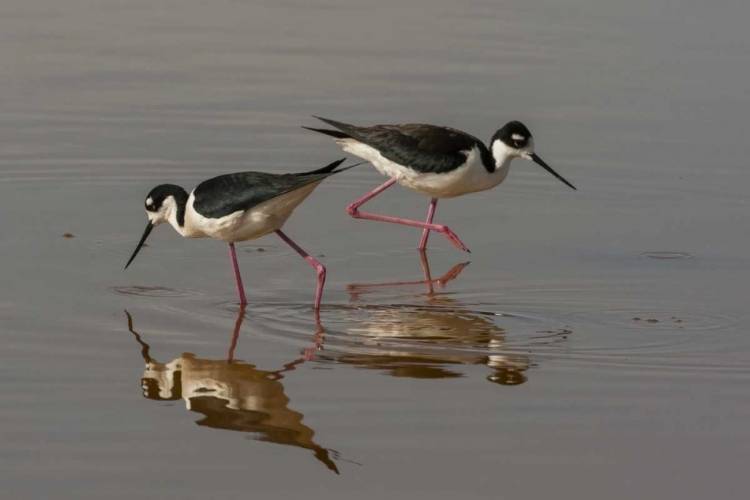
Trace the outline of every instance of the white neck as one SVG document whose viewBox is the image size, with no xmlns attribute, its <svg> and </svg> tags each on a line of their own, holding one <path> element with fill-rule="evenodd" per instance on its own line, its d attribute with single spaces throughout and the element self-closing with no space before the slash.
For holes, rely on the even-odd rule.
<svg viewBox="0 0 750 500">
<path fill-rule="evenodd" d="M 176 218 L 177 210 L 176 204 L 173 212 L 170 216 L 169 220 L 172 225 L 183 237 L 190 238 L 201 238 L 209 236 L 202 231 L 195 225 L 195 218 L 196 214 L 193 207 L 194 199 L 194 195 L 191 193 L 186 203 L 185 211 L 184 224 L 182 227 L 178 227 Z"/>
<path fill-rule="evenodd" d="M 177 221 L 177 210 L 175 207 L 174 209 L 170 211 L 168 220 L 169 222 L 175 230 L 183 236 L 185 236 L 184 229 L 183 227 L 179 226 L 178 222 Z"/>
<path fill-rule="evenodd" d="M 495 164 L 496 172 L 500 172 L 504 175 L 507 175 L 512 159 L 516 157 L 515 151 L 507 146 L 501 140 L 497 140 L 492 144 L 491 151 Z"/>
<path fill-rule="evenodd" d="M 163 203 L 163 209 L 166 216 L 166 219 L 170 224 L 177 232 L 183 236 L 185 236 L 185 232 L 184 228 L 179 225 L 177 218 L 178 207 L 175 198 L 172 196 L 168 196 Z"/>
</svg>

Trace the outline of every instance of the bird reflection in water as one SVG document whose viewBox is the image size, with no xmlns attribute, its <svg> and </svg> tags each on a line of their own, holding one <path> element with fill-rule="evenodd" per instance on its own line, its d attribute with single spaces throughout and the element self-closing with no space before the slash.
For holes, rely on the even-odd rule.
<svg viewBox="0 0 750 500">
<path fill-rule="evenodd" d="M 442 276 L 436 279 L 432 278 L 426 251 L 424 250 L 418 250 L 424 276 L 424 280 L 403 281 L 394 282 L 374 283 L 363 284 L 361 283 L 349 284 L 347 287 L 352 301 L 358 300 L 363 293 L 369 293 L 374 289 L 382 287 L 392 287 L 399 286 L 418 285 L 422 284 L 426 285 L 428 296 L 434 295 L 434 285 L 444 288 L 447 283 L 457 278 L 460 274 L 470 263 L 470 261 L 460 263 L 454 266 Z"/>
<path fill-rule="evenodd" d="M 226 360 L 201 359 L 190 353 L 185 353 L 168 363 L 160 363 L 151 357 L 149 346 L 134 329 L 132 317 L 127 311 L 128 328 L 142 348 L 141 353 L 146 365 L 142 379 L 143 393 L 146 398 L 159 401 L 171 401 L 183 399 L 188 410 L 201 414 L 205 417 L 195 422 L 200 426 L 251 433 L 251 437 L 255 440 L 300 447 L 313 451 L 315 457 L 329 469 L 338 474 L 338 468 L 331 458 L 340 459 L 337 452 L 322 447 L 313 441 L 314 431 L 302 423 L 303 415 L 289 408 L 289 399 L 281 382 L 285 373 L 293 370 L 310 357 L 310 353 L 285 365 L 280 370 L 272 371 L 261 370 L 250 364 L 232 358 L 244 316 L 244 308 L 241 307 Z M 320 342 L 322 329 L 316 335 L 316 342 Z"/>
<path fill-rule="evenodd" d="M 463 377 L 462 372 L 451 369 L 460 365 L 485 365 L 491 370 L 486 380 L 508 386 L 520 385 L 527 381 L 526 371 L 534 365 L 528 356 L 519 354 L 507 354 L 506 331 L 496 323 L 499 315 L 491 312 L 475 310 L 444 293 L 435 293 L 435 286 L 445 287 L 447 283 L 457 278 L 470 262 L 459 263 L 438 279 L 432 278 L 426 253 L 421 250 L 420 255 L 425 280 L 364 284 L 351 284 L 347 287 L 350 294 L 352 316 L 346 319 L 357 325 L 348 329 L 349 333 L 365 337 L 361 345 L 336 353 L 329 351 L 319 354 L 320 358 L 368 369 L 380 370 L 397 377 L 426 378 L 448 378 Z M 376 305 L 366 304 L 366 297 L 380 287 L 427 285 L 427 294 L 410 295 L 409 303 Z M 570 331 L 551 332 L 548 339 L 535 340 L 536 345 L 558 342 L 566 339 Z M 363 311 L 368 315 L 357 317 Z"/>
</svg>

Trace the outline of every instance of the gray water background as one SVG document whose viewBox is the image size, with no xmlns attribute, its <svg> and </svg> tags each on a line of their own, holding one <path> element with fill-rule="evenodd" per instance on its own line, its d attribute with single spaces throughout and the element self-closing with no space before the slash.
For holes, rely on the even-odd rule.
<svg viewBox="0 0 750 500">
<path fill-rule="evenodd" d="M 465 1 L 310 2 L 7 0 L 0 5 L 0 368 L 0 480 L 5 498 L 237 498 L 545 498 L 745 498 L 750 447 L 750 342 L 747 124 L 750 68 L 750 3 L 737 1 L 521 2 Z M 454 268 L 459 276 L 430 292 L 426 284 L 360 285 L 424 280 L 416 229 L 350 219 L 343 207 L 386 180 L 368 165 L 327 180 L 289 220 L 285 232 L 329 267 L 320 330 L 311 311 L 315 282 L 314 272 L 274 235 L 239 246 L 249 302 L 230 365 L 225 362 L 239 312 L 225 244 L 183 239 L 168 227 L 159 228 L 129 270 L 122 269 L 146 222 L 142 201 L 152 186 L 167 181 L 190 188 L 216 174 L 247 170 L 290 172 L 316 168 L 344 156 L 333 143 L 299 127 L 317 125 L 311 114 L 362 124 L 424 122 L 454 126 L 486 140 L 506 121 L 519 118 L 533 131 L 539 155 L 579 188 L 574 192 L 531 163 L 515 160 L 508 180 L 495 190 L 439 203 L 436 220 L 451 227 L 473 251 L 467 256 L 434 235 L 427 255 L 434 279 Z M 126 309 L 157 373 L 174 375 L 165 364 L 196 359 L 207 364 L 193 399 L 186 397 L 189 372 L 183 365 L 182 385 L 159 393 L 154 371 L 144 373 L 144 348 L 129 330 Z M 367 205 L 372 212 L 422 219 L 428 199 L 396 186 Z M 214 393 L 242 392 L 247 408 L 233 409 Z"/>
</svg>

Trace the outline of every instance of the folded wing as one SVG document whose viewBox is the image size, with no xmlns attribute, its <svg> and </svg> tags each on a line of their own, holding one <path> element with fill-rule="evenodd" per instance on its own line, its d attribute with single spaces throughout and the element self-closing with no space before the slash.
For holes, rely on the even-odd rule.
<svg viewBox="0 0 750 500">
<path fill-rule="evenodd" d="M 491 156 L 485 145 L 475 137 L 455 129 L 426 124 L 380 125 L 368 127 L 361 127 L 323 118 L 318 118 L 336 128 L 348 136 L 379 151 L 382 156 L 394 162 L 422 173 L 444 173 L 452 171 L 466 162 L 468 152 L 475 148 L 479 149 L 483 162 L 492 163 Z M 340 135 L 327 131 L 312 129 L 341 139 Z"/>
<path fill-rule="evenodd" d="M 257 205 L 289 192 L 322 180 L 330 176 L 352 167 L 335 170 L 344 160 L 342 159 L 320 169 L 304 173 L 286 174 L 274 174 L 262 172 L 245 172 L 222 175 L 205 181 L 198 185 L 193 192 L 194 198 L 193 207 L 197 213 L 208 218 L 220 218 L 239 211 L 246 211 Z"/>
</svg>

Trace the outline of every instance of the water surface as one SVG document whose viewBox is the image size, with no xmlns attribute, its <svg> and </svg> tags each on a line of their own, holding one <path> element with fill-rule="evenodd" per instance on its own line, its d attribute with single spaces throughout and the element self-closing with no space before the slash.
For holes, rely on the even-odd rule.
<svg viewBox="0 0 750 500">
<path fill-rule="evenodd" d="M 0 5 L 0 82 L 0 225 L 0 281 L 0 481 L 11 498 L 237 497 L 382 498 L 384 494 L 414 498 L 567 497 L 646 498 L 743 498 L 750 447 L 750 350 L 748 296 L 750 246 L 746 141 L 750 39 L 746 27 L 750 7 L 741 2 L 636 2 L 606 5 L 595 2 L 401 2 L 122 2 L 10 0 Z M 274 235 L 237 246 L 250 306 L 239 311 L 225 244 L 184 240 L 167 227 L 158 229 L 128 271 L 122 270 L 144 226 L 143 198 L 157 183 L 172 182 L 190 189 L 204 178 L 239 170 L 294 171 L 317 168 L 343 156 L 334 144 L 299 127 L 316 125 L 313 114 L 355 123 L 426 122 L 455 126 L 485 139 L 510 118 L 524 121 L 534 133 L 538 154 L 579 188 L 575 193 L 531 163 L 515 160 L 508 180 L 495 190 L 439 203 L 436 220 L 451 227 L 473 251 L 466 255 L 435 234 L 424 257 L 415 250 L 421 234 L 416 229 L 350 219 L 343 207 L 385 180 L 366 165 L 326 181 L 291 218 L 284 231 L 329 267 L 320 322 L 311 312 L 316 275 Z M 396 186 L 367 205 L 372 212 L 424 218 L 428 200 Z"/>
</svg>

